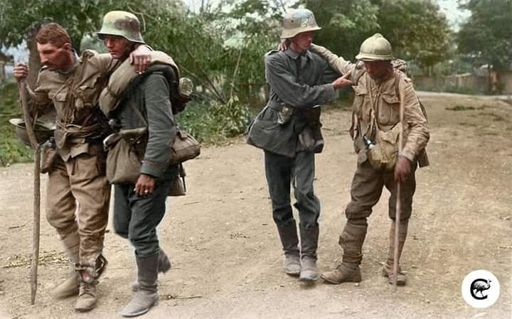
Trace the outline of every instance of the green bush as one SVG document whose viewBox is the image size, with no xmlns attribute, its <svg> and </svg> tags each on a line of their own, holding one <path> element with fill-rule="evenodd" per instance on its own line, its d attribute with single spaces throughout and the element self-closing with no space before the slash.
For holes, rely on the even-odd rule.
<svg viewBox="0 0 512 319">
<path fill-rule="evenodd" d="M 207 101 L 206 100 L 192 101 L 185 111 L 177 116 L 177 123 L 200 141 L 208 143 L 216 143 L 221 142 L 228 138 L 236 136 L 241 134 L 245 131 L 250 120 L 250 114 L 248 106 L 239 102 L 238 98 L 234 97 L 224 104 L 213 100 Z"/>
<path fill-rule="evenodd" d="M 6 166 L 18 162 L 26 162 L 32 160 L 32 153 L 31 149 L 20 142 L 16 139 L 14 127 L 9 122 L 9 118 L 22 117 L 18 102 L 18 93 L 16 83 L 11 82 L 0 86 L 0 166 Z"/>
</svg>

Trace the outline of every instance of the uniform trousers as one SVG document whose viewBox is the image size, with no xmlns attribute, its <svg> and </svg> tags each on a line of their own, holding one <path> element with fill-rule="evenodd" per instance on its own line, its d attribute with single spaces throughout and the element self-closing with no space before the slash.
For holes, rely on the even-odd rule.
<svg viewBox="0 0 512 319">
<path fill-rule="evenodd" d="M 65 162 L 58 156 L 49 175 L 47 191 L 47 205 L 46 216 L 49 223 L 55 228 L 68 249 L 71 249 L 73 244 L 65 239 L 76 237 L 76 231 L 79 235 L 79 261 L 81 265 L 94 267 L 97 257 L 102 253 L 105 230 L 108 220 L 110 193 L 110 185 L 105 176 L 105 154 L 100 151 L 95 154 L 83 153 Z"/>
<path fill-rule="evenodd" d="M 313 184 L 315 175 L 315 154 L 312 152 L 298 152 L 294 158 L 292 158 L 265 151 L 265 169 L 266 177 L 272 204 L 273 218 L 277 226 L 286 226 L 294 221 L 290 200 L 290 189 L 292 184 L 296 201 L 294 205 L 298 210 L 301 225 L 306 228 L 317 227 L 320 213 L 320 200 L 315 196 Z"/>
</svg>

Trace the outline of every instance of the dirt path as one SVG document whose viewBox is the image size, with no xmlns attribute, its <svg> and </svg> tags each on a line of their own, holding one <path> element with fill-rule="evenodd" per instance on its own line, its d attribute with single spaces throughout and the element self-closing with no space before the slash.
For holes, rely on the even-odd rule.
<svg viewBox="0 0 512 319">
<path fill-rule="evenodd" d="M 364 249 L 362 284 L 326 285 L 320 282 L 310 288 L 281 273 L 281 254 L 275 228 L 271 218 L 270 205 L 263 173 L 262 152 L 237 140 L 228 146 L 206 148 L 200 158 L 187 164 L 189 196 L 169 199 L 168 213 L 160 227 L 161 243 L 173 260 L 173 270 L 160 278 L 160 304 L 144 318 L 468 318 L 512 318 L 512 106 L 503 102 L 460 96 L 425 96 L 423 100 L 427 106 L 433 135 L 428 148 L 432 166 L 417 172 L 418 186 L 408 240 L 402 261 L 404 269 L 408 271 L 409 285 L 395 292 L 380 274 L 380 268 L 387 252 L 387 192 L 375 208 Z M 42 217 L 40 277 L 36 304 L 31 307 L 27 260 L 31 250 L 32 165 L 16 165 L 0 171 L 0 318 L 115 318 L 130 296 L 130 284 L 134 277 L 134 266 L 130 247 L 111 231 L 107 234 L 105 254 L 110 261 L 108 269 L 99 286 L 99 305 L 89 314 L 75 314 L 72 308 L 75 299 L 53 300 L 50 295 L 53 285 L 65 277 L 67 269 L 55 232 Z M 329 110 L 323 116 L 327 146 L 323 154 L 317 157 L 316 191 L 322 203 L 319 267 L 324 271 L 332 267 L 340 255 L 337 239 L 344 221 L 343 211 L 349 199 L 349 187 L 356 161 L 346 131 L 349 125 L 349 113 Z M 501 282 L 501 297 L 493 307 L 481 310 L 474 309 L 464 303 L 460 290 L 461 281 L 469 271 L 483 268 L 493 272 Z"/>
</svg>

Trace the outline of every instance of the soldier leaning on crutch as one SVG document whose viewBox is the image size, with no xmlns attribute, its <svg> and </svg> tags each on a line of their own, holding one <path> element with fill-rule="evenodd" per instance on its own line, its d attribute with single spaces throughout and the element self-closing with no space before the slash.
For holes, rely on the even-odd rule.
<svg viewBox="0 0 512 319">
<path fill-rule="evenodd" d="M 36 36 L 37 47 L 43 68 L 39 72 L 37 86 L 30 96 L 31 113 L 43 113 L 53 107 L 56 111 L 55 148 L 54 162 L 48 168 L 49 179 L 47 191 L 47 203 L 46 216 L 48 221 L 56 230 L 74 267 L 70 277 L 52 290 L 55 297 L 60 298 L 78 296 L 75 306 L 76 311 L 88 311 L 94 308 L 96 303 L 96 285 L 108 261 L 102 256 L 104 235 L 107 224 L 110 194 L 110 186 L 105 176 L 105 153 L 101 142 L 106 135 L 106 121 L 97 104 L 100 92 L 105 86 L 111 73 L 118 65 L 118 61 L 112 58 L 110 54 L 99 54 L 93 51 L 86 51 L 79 57 L 72 47 L 70 38 L 66 30 L 56 23 L 49 23 L 42 26 Z M 19 63 L 14 69 L 14 75 L 19 82 L 28 76 L 28 66 Z M 135 63 L 142 65 L 149 63 L 150 57 L 149 50 L 142 44 L 140 55 L 135 58 Z"/>
<path fill-rule="evenodd" d="M 427 126 L 427 120 L 410 80 L 394 65 L 391 45 L 381 34 L 375 34 L 363 42 L 356 58 L 364 63 L 364 68 L 358 67 L 333 54 L 323 47 L 313 46 L 314 50 L 326 59 L 333 68 L 344 74 L 351 72 L 355 97 L 353 107 L 353 119 L 351 133 L 354 143 L 355 150 L 358 155 L 357 166 L 351 186 L 351 201 L 345 209 L 347 221 L 338 241 L 343 250 L 342 262 L 332 271 L 323 273 L 321 277 L 328 283 L 337 284 L 344 282 L 361 282 L 361 274 L 359 266 L 362 260 L 362 247 L 367 231 L 367 218 L 371 215 L 373 206 L 379 201 L 384 186 L 390 191 L 389 206 L 389 216 L 392 221 L 390 232 L 390 241 L 389 254 L 382 271 L 383 275 L 389 278 L 389 282 L 404 286 L 407 278 L 398 266 L 395 277 L 393 268 L 395 251 L 395 233 L 398 226 L 398 242 L 396 249 L 396 255 L 399 260 L 406 239 L 409 219 L 411 215 L 413 197 L 416 187 L 415 172 L 418 165 L 422 167 L 428 165 L 425 147 L 429 139 L 429 130 Z M 398 183 L 400 183 L 400 198 L 401 214 L 397 223 L 397 195 Z M 399 133 L 402 132 L 403 144 L 399 151 Z M 400 117 L 401 108 L 403 112 L 403 121 Z"/>
</svg>

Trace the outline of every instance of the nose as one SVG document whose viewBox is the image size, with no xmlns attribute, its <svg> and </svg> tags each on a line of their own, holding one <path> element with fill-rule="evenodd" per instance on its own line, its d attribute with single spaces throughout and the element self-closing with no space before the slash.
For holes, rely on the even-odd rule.
<svg viewBox="0 0 512 319">
<path fill-rule="evenodd" d="M 42 54 L 40 54 L 40 60 L 42 65 L 45 65 L 48 61 L 48 57 L 47 59 L 46 55 Z"/>
<path fill-rule="evenodd" d="M 113 46 L 113 42 L 111 38 L 106 38 L 104 41 L 105 47 L 108 47 L 106 48 L 111 49 Z"/>
</svg>

